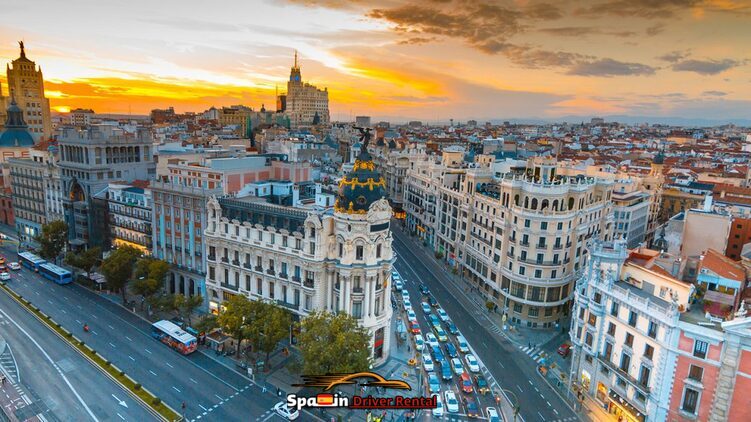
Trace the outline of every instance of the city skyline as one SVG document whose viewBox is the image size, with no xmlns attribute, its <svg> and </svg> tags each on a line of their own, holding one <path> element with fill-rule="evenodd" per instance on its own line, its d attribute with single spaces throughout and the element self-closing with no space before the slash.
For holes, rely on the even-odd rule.
<svg viewBox="0 0 751 422">
<path fill-rule="evenodd" d="M 123 6 L 90 7 L 93 3 L 82 1 L 70 8 L 54 2 L 12 6 L 0 18 L 0 57 L 6 63 L 18 57 L 17 39 L 26 41 L 27 55 L 44 70 L 46 90 L 54 111 L 66 111 L 80 106 L 104 113 L 146 114 L 151 109 L 173 106 L 179 111 L 201 111 L 209 107 L 242 104 L 273 109 L 275 92 L 284 90 L 294 50 L 300 51 L 303 80 L 329 89 L 332 120 L 349 120 L 350 116 L 364 114 L 387 120 L 421 119 L 429 122 L 470 119 L 561 118 L 565 116 L 642 116 L 746 122 L 751 102 L 751 67 L 744 47 L 751 35 L 744 24 L 751 15 L 751 3 L 746 1 L 628 2 L 610 0 L 588 3 L 569 1 L 550 4 L 532 1 L 292 1 L 229 3 L 207 7 L 197 4 L 179 11 L 168 4 L 134 3 Z M 2 78 L 3 92 L 7 95 L 7 83 Z"/>
</svg>

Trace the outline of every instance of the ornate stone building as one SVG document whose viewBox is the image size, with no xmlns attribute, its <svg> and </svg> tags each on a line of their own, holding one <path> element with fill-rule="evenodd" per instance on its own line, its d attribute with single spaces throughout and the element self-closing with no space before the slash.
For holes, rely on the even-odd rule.
<svg viewBox="0 0 751 422">
<path fill-rule="evenodd" d="M 41 68 L 37 68 L 35 63 L 27 58 L 23 42 L 19 42 L 20 50 L 20 56 L 7 66 L 8 98 L 15 101 L 23 112 L 24 119 L 29 126 L 29 130 L 37 140 L 43 137 L 50 137 L 52 130 L 49 101 L 44 94 L 44 81 Z"/>
<path fill-rule="evenodd" d="M 291 127 L 307 126 L 317 124 L 326 124 L 330 121 L 328 93 L 327 88 L 319 89 L 315 86 L 302 81 L 300 67 L 298 63 L 296 52 L 295 57 L 294 65 L 291 69 L 290 78 L 287 85 L 286 102 L 286 111 L 289 115 Z"/>
<path fill-rule="evenodd" d="M 385 181 L 377 172 L 369 154 L 363 150 L 355 164 L 354 170 L 342 180 L 334 210 L 314 211 L 265 203 L 254 197 L 212 197 L 208 203 L 208 223 L 205 233 L 207 248 L 207 289 L 210 310 L 217 311 L 222 302 L 239 293 L 255 300 L 269 300 L 287 308 L 300 318 L 314 311 L 346 312 L 354 316 L 370 332 L 372 356 L 375 366 L 388 359 L 390 343 L 391 296 L 389 287 L 394 256 L 391 245 L 390 221 L 392 210 L 385 198 Z"/>
</svg>

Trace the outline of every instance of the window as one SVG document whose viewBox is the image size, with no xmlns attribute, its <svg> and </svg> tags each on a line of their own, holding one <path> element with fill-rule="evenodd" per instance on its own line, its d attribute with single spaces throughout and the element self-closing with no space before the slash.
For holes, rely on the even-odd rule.
<svg viewBox="0 0 751 422">
<path fill-rule="evenodd" d="M 588 324 L 593 327 L 597 326 L 596 325 L 597 320 L 597 316 L 593 314 L 590 313 L 588 320 Z"/>
<path fill-rule="evenodd" d="M 690 379 L 699 382 L 701 382 L 703 377 L 703 368 L 699 366 L 694 365 L 690 365 L 690 367 L 688 377 Z"/>
<path fill-rule="evenodd" d="M 648 328 L 648 333 L 647 331 L 648 336 L 654 339 L 656 339 L 657 333 L 657 324 L 650 320 Z"/>
<path fill-rule="evenodd" d="M 262 280 L 261 278 L 257 278 L 257 292 L 256 292 L 259 296 L 263 296 L 263 287 Z"/>
<path fill-rule="evenodd" d="M 341 258 L 343 255 L 343 245 L 344 244 L 340 243 L 338 245 L 338 256 Z"/>
<path fill-rule="evenodd" d="M 706 356 L 708 347 L 708 343 L 703 341 L 697 340 L 695 340 L 693 354 L 693 356 L 704 359 Z"/>
<path fill-rule="evenodd" d="M 514 312 L 517 313 L 521 313 L 522 311 L 522 305 L 518 303 L 515 303 L 514 306 Z"/>
<path fill-rule="evenodd" d="M 311 296 L 309 295 L 305 295 L 305 300 L 304 307 L 307 311 L 308 310 L 311 308 Z"/>
<path fill-rule="evenodd" d="M 353 302 L 352 307 L 352 316 L 355 318 L 361 318 L 362 316 L 362 302 Z"/>
<path fill-rule="evenodd" d="M 603 350 L 603 355 L 607 361 L 611 361 L 613 349 L 613 344 L 609 342 L 605 342 L 605 344 Z"/>
<path fill-rule="evenodd" d="M 521 266 L 519 268 L 519 273 L 520 275 L 524 275 L 525 273 L 525 267 Z"/>
<path fill-rule="evenodd" d="M 583 308 L 579 308 L 579 319 L 582 320 L 584 319 L 585 313 L 585 308 L 581 307 Z"/>
<path fill-rule="evenodd" d="M 619 312 L 619 305 L 617 302 L 613 302 L 611 306 L 611 309 L 610 314 L 613 316 L 617 317 Z"/>
<path fill-rule="evenodd" d="M 621 361 L 619 367 L 622 371 L 627 372 L 629 371 L 631 357 L 628 353 L 622 352 L 621 357 Z"/>
<path fill-rule="evenodd" d="M 638 319 L 638 315 L 633 311 L 630 311 L 629 314 L 628 324 L 633 327 L 636 327 Z"/>
<path fill-rule="evenodd" d="M 529 228 L 530 226 L 530 221 L 529 219 L 525 219 L 524 226 L 525 228 Z"/>
<path fill-rule="evenodd" d="M 644 365 L 641 365 L 640 370 L 639 379 L 639 383 L 644 387 L 648 387 L 649 385 L 649 380 L 651 372 L 650 368 Z"/>
<path fill-rule="evenodd" d="M 560 221 L 557 225 L 557 230 L 560 231 L 563 229 L 563 223 L 561 222 Z"/>
<path fill-rule="evenodd" d="M 270 282 L 268 283 L 269 287 L 269 298 L 274 299 L 275 294 L 274 287 L 274 283 L 272 282 Z"/>
<path fill-rule="evenodd" d="M 645 345 L 644 356 L 645 358 L 651 360 L 653 359 L 654 351 L 654 347 L 648 344 Z"/>
<path fill-rule="evenodd" d="M 528 313 L 529 317 L 533 317 L 535 318 L 539 316 L 539 308 L 535 307 L 531 307 L 528 309 Z"/>
<path fill-rule="evenodd" d="M 697 411 L 697 407 L 699 399 L 699 392 L 690 388 L 686 388 L 684 391 L 683 401 L 681 405 L 681 410 L 688 413 L 696 415 Z"/>
<path fill-rule="evenodd" d="M 311 254 L 315 254 L 315 243 L 313 242 L 312 241 L 309 245 L 309 253 Z"/>
<path fill-rule="evenodd" d="M 382 247 L 381 244 L 378 244 L 376 248 L 376 258 L 381 258 L 382 251 Z"/>
<path fill-rule="evenodd" d="M 547 230 L 548 226 L 548 223 L 545 221 L 544 221 L 540 223 L 540 229 L 543 230 Z"/>
<path fill-rule="evenodd" d="M 593 337 L 591 333 L 590 332 L 586 332 L 585 337 L 585 344 L 586 342 L 587 346 L 592 347 L 593 339 Z"/>
<path fill-rule="evenodd" d="M 258 235 L 258 240 L 261 241 L 263 240 L 263 232 L 259 230 Z"/>
<path fill-rule="evenodd" d="M 595 303 L 600 304 L 602 300 L 602 297 L 600 293 L 596 291 L 593 298 Z"/>
<path fill-rule="evenodd" d="M 209 272 L 209 277 L 207 277 L 211 280 L 215 280 L 215 267 L 211 266 L 209 268 L 208 266 Z"/>
<path fill-rule="evenodd" d="M 250 291 L 251 287 L 251 279 L 250 275 L 246 275 L 245 278 L 245 290 Z"/>
<path fill-rule="evenodd" d="M 537 270 L 536 268 L 534 277 L 537 278 L 542 278 L 542 270 L 538 269 Z"/>
<path fill-rule="evenodd" d="M 611 336 L 614 336 L 616 332 L 616 325 L 611 322 L 610 324 L 609 322 L 607 334 Z"/>
<path fill-rule="evenodd" d="M 357 245 L 356 248 L 356 259 L 358 260 L 362 260 L 364 255 L 364 247 L 361 245 Z"/>
<path fill-rule="evenodd" d="M 630 333 L 626 333 L 624 344 L 625 346 L 632 347 L 633 345 L 634 336 Z"/>
</svg>

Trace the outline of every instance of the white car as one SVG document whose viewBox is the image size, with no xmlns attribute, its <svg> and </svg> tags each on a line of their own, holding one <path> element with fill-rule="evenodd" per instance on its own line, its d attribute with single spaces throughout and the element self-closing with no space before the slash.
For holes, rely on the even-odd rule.
<svg viewBox="0 0 751 422">
<path fill-rule="evenodd" d="M 417 321 L 416 315 L 414 311 L 411 308 L 407 310 L 408 321 Z"/>
<path fill-rule="evenodd" d="M 403 306 L 406 312 L 407 309 L 411 309 L 412 307 L 410 300 L 408 298 L 403 300 Z"/>
<path fill-rule="evenodd" d="M 424 347 L 424 343 L 425 343 L 422 335 L 420 334 L 415 334 L 414 339 L 417 351 L 422 351 Z"/>
<path fill-rule="evenodd" d="M 437 312 L 440 318 L 443 322 L 446 322 L 450 320 L 450 319 L 447 313 L 441 308 L 437 308 Z"/>
<path fill-rule="evenodd" d="M 394 282 L 394 286 L 396 291 L 403 291 L 403 285 L 401 280 L 397 279 Z"/>
<path fill-rule="evenodd" d="M 278 415 L 288 420 L 296 420 L 299 416 L 299 411 L 296 409 L 289 409 L 286 402 L 283 401 L 276 404 L 273 409 Z"/>
<path fill-rule="evenodd" d="M 432 359 L 429 354 L 422 354 L 423 365 L 425 369 L 426 372 L 430 372 L 434 371 L 434 364 Z"/>
<path fill-rule="evenodd" d="M 431 309 L 430 305 L 426 302 L 422 302 L 421 304 L 424 314 L 429 315 L 431 314 Z"/>
<path fill-rule="evenodd" d="M 452 390 L 448 390 L 444 392 L 446 409 L 450 413 L 459 413 L 459 404 L 455 394 Z"/>
<path fill-rule="evenodd" d="M 469 353 L 469 349 L 468 344 L 466 340 L 462 335 L 457 335 L 457 340 L 460 352 L 465 353 Z"/>
<path fill-rule="evenodd" d="M 500 418 L 499 413 L 495 407 L 487 407 L 486 409 L 489 422 L 501 422 Z"/>
<path fill-rule="evenodd" d="M 471 354 L 467 354 L 466 356 L 465 354 L 465 360 L 468 368 L 470 372 L 476 373 L 480 373 L 480 369 L 479 364 L 476 358 Z"/>
<path fill-rule="evenodd" d="M 409 301 L 410 297 L 408 291 L 406 290 L 402 290 L 402 297 L 403 301 Z"/>
<path fill-rule="evenodd" d="M 433 416 L 438 417 L 442 417 L 444 412 L 443 411 L 443 405 L 440 394 L 433 394 L 433 395 L 436 399 L 436 406 L 432 411 Z"/>
<path fill-rule="evenodd" d="M 429 346 L 434 347 L 440 347 L 439 342 L 435 335 L 429 332 L 425 334 L 425 340 Z"/>
<path fill-rule="evenodd" d="M 10 280 L 11 278 L 10 274 L 7 272 L 4 272 L 0 273 L 0 280 L 5 281 Z"/>
<path fill-rule="evenodd" d="M 451 361 L 451 366 L 455 375 L 461 376 L 464 372 L 463 366 L 460 359 L 456 358 L 452 358 Z"/>
<path fill-rule="evenodd" d="M 8 267 L 12 270 L 21 270 L 21 267 L 19 263 L 17 262 L 10 262 L 8 265 Z"/>
</svg>

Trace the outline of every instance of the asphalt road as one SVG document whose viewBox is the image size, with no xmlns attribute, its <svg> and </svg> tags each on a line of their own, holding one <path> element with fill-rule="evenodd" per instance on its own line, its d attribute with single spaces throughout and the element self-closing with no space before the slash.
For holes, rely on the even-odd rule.
<svg viewBox="0 0 751 422">
<path fill-rule="evenodd" d="M 30 394 L 31 406 L 37 406 L 47 421 L 146 421 L 154 419 L 153 415 L 132 398 L 118 385 L 101 372 L 69 345 L 51 331 L 4 292 L 0 292 L 0 333 L 7 344 L 6 353 L 13 358 L 3 362 L 6 369 Z"/>
<path fill-rule="evenodd" d="M 20 272 L 14 272 L 9 286 L 29 300 L 67 329 L 78 334 L 93 348 L 179 412 L 183 402 L 186 406 L 185 413 L 188 420 L 193 420 L 260 421 L 276 418 L 270 411 L 275 403 L 282 400 L 267 392 L 263 394 L 259 388 L 240 375 L 199 351 L 185 357 L 151 337 L 150 324 L 117 305 L 75 284 L 59 286 L 24 268 Z M 16 259 L 14 247 L 3 247 L 2 252 L 10 262 Z M 91 329 L 89 333 L 84 333 L 82 327 L 85 322 Z"/>
<path fill-rule="evenodd" d="M 402 276 L 410 280 L 426 283 L 432 293 L 457 326 L 460 331 L 472 346 L 477 356 L 490 372 L 503 390 L 512 391 L 511 400 L 518 399 L 520 407 L 520 414 L 525 422 L 569 420 L 575 420 L 579 418 L 539 376 L 534 362 L 504 337 L 489 329 L 490 322 L 482 309 L 464 294 L 464 286 L 442 266 L 436 264 L 430 257 L 427 252 L 405 233 L 395 227 L 393 231 L 394 240 L 393 245 L 398 257 L 395 266 Z M 416 314 L 421 312 L 419 305 L 414 304 Z"/>
</svg>

